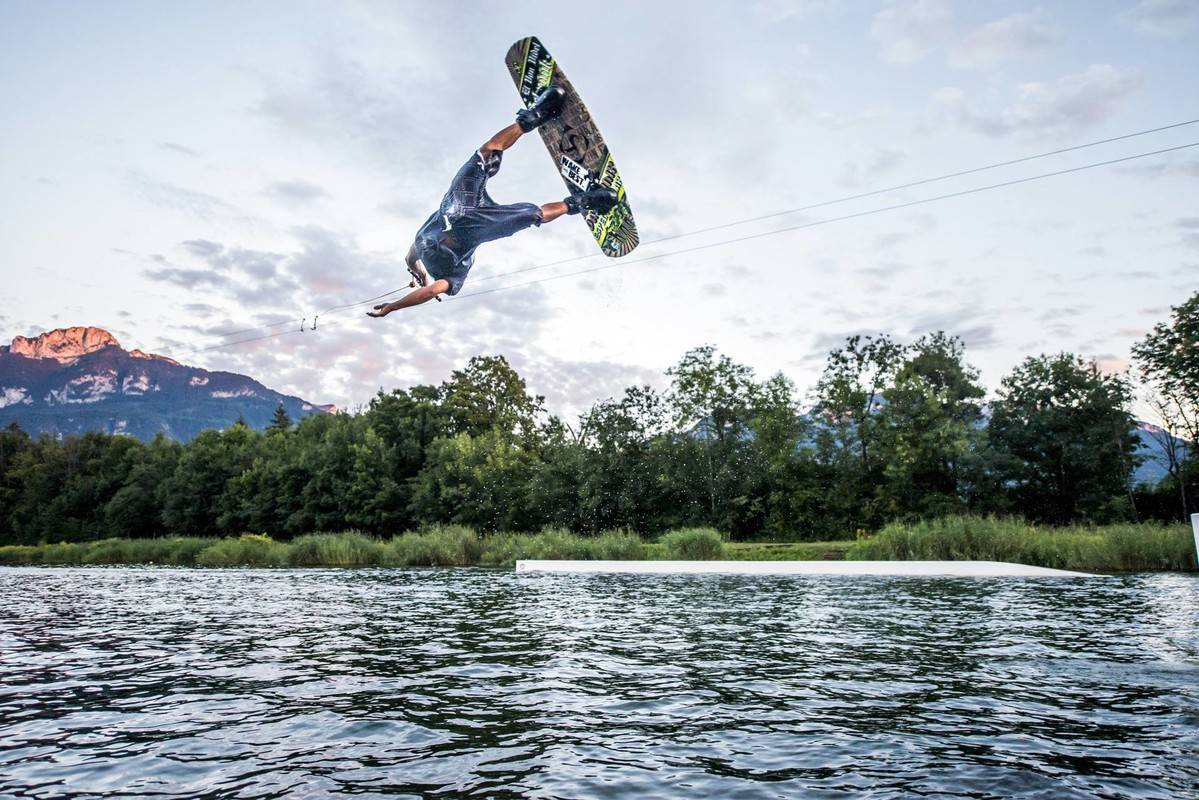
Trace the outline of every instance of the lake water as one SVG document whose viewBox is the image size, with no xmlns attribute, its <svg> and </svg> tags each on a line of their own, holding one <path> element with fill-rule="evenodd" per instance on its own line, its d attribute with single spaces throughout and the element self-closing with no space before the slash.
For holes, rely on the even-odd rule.
<svg viewBox="0 0 1199 800">
<path fill-rule="evenodd" d="M 479 570 L 186 570 L 160 568 L 0 568 L 0 796 L 355 797 L 635 798 L 904 797 L 1184 798 L 1199 794 L 1199 577 L 1162 575 L 1077 580 L 545 575 Z"/>
</svg>

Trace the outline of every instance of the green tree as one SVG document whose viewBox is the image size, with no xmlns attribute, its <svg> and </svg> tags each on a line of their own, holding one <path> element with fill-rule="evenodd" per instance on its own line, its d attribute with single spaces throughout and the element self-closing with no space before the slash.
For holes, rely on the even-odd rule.
<svg viewBox="0 0 1199 800">
<path fill-rule="evenodd" d="M 876 496 L 876 489 L 884 479 L 884 455 L 882 445 L 884 422 L 879 413 L 884 405 L 884 391 L 890 386 L 903 363 L 906 348 L 884 335 L 876 337 L 855 335 L 847 338 L 845 345 L 830 352 L 824 371 L 815 388 L 814 419 L 817 458 L 829 477 L 827 509 L 832 527 L 844 531 L 877 527 L 884 519 L 883 508 Z"/>
<path fill-rule="evenodd" d="M 1132 393 L 1126 379 L 1118 375 L 1104 375 L 1095 363 L 1064 354 L 1028 358 L 1003 380 L 988 429 L 990 443 L 1004 460 L 1006 481 L 1018 509 L 1028 518 L 1058 524 L 1079 520 L 1106 521 L 1130 516 L 1129 480 L 1135 464 L 1133 422 L 1128 410 Z"/>
<path fill-rule="evenodd" d="M 448 434 L 451 426 L 447 411 L 441 404 L 441 390 L 433 386 L 419 385 L 406 390 L 395 390 L 389 393 L 380 392 L 372 399 L 366 413 L 370 425 L 395 452 L 397 480 L 407 480 L 415 476 L 424 465 L 426 451 L 434 440 Z"/>
<path fill-rule="evenodd" d="M 10 540 L 15 541 L 13 516 L 17 503 L 23 492 L 23 486 L 16 466 L 23 461 L 22 455 L 31 448 L 31 439 L 16 423 L 11 423 L 0 432 L 0 545 Z"/>
<path fill-rule="evenodd" d="M 147 446 L 128 449 L 125 455 L 124 480 L 103 508 L 104 535 L 134 538 L 159 536 L 165 534 L 158 500 L 159 485 L 174 472 L 183 447 L 159 433 Z"/>
<path fill-rule="evenodd" d="M 1166 458 L 1171 477 L 1177 484 L 1182 515 L 1184 520 L 1193 507 L 1186 486 L 1193 470 L 1194 450 L 1199 440 L 1199 291 L 1173 309 L 1170 323 L 1159 323 L 1143 340 L 1133 347 L 1134 361 L 1149 391 L 1149 403 L 1157 415 L 1165 434 L 1161 439 L 1162 451 Z M 1185 439 L 1191 443 L 1190 447 L 1179 447 L 1176 439 Z"/>
<path fill-rule="evenodd" d="M 177 535 L 212 536 L 243 532 L 229 526 L 237 496 L 230 492 L 231 483 L 254 463 L 262 436 L 242 422 L 238 422 L 225 431 L 208 430 L 202 432 L 184 447 L 174 472 L 158 486 L 157 498 L 161 511 L 163 525 L 167 532 Z"/>
<path fill-rule="evenodd" d="M 749 432 L 748 422 L 760 390 L 750 367 L 735 362 L 727 356 L 718 354 L 713 346 L 708 345 L 687 351 L 677 364 L 665 371 L 671 380 L 668 400 L 677 432 L 689 435 L 702 444 L 703 482 L 709 524 L 721 525 L 722 514 L 718 507 L 729 488 L 728 484 L 731 462 L 736 459 L 738 446 Z M 694 447 L 685 442 L 679 448 L 680 464 L 693 463 Z"/>
<path fill-rule="evenodd" d="M 529 395 L 525 381 L 509 364 L 503 356 L 476 356 L 471 359 L 463 370 L 456 370 L 442 387 L 442 406 L 446 416 L 450 433 L 466 433 L 472 435 L 480 435 L 493 431 L 499 431 L 529 447 L 535 447 L 537 442 L 537 417 L 543 410 L 544 397 Z"/>
<path fill-rule="evenodd" d="M 268 432 L 286 432 L 291 429 L 293 422 L 287 413 L 282 402 L 279 402 L 274 412 L 271 423 L 268 427 Z"/>
<path fill-rule="evenodd" d="M 596 531 L 597 521 L 587 503 L 585 485 L 592 465 L 589 451 L 580 441 L 576 433 L 556 417 L 551 417 L 543 429 L 541 457 L 534 466 L 528 489 L 529 505 L 536 522 L 581 532 Z"/>
<path fill-rule="evenodd" d="M 969 459 L 986 441 L 981 429 L 981 398 L 986 394 L 978 382 L 978 371 L 964 362 L 964 345 L 960 339 L 939 332 L 921 337 L 906 350 L 906 356 L 889 386 L 882 390 L 883 402 L 877 413 L 880 458 L 882 462 L 882 479 L 878 487 L 881 512 L 887 519 L 938 516 L 964 512 L 966 498 L 964 488 Z"/>
<path fill-rule="evenodd" d="M 654 530 L 653 519 L 658 510 L 660 464 L 652 457 L 651 444 L 664 431 L 666 411 L 662 398 L 650 386 L 628 387 L 621 399 L 598 402 L 581 418 L 579 438 L 586 454 L 578 501 L 586 531 L 619 528 L 632 528 L 648 532 Z"/>
<path fill-rule="evenodd" d="M 753 437 L 741 467 L 746 479 L 741 502 L 733 504 L 738 512 L 729 528 L 734 534 L 751 535 L 765 534 L 768 538 L 785 540 L 816 538 L 826 533 L 822 485 L 811 449 L 805 446 L 811 436 L 811 423 L 800 414 L 793 384 L 780 373 L 761 385 L 750 422 Z"/>
<path fill-rule="evenodd" d="M 494 429 L 475 436 L 464 433 L 435 441 L 430 448 L 427 463 L 417 479 L 412 501 L 413 510 L 418 520 L 426 524 L 439 522 L 469 525 L 484 531 L 529 529 L 530 523 L 528 508 L 528 490 L 534 469 L 534 456 L 513 442 L 507 430 Z"/>
</svg>

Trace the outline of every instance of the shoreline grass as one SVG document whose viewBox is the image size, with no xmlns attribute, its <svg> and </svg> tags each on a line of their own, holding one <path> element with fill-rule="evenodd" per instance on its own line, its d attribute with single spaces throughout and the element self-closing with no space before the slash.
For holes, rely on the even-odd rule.
<svg viewBox="0 0 1199 800">
<path fill-rule="evenodd" d="M 891 524 L 867 539 L 808 542 L 726 542 L 711 528 L 671 530 L 652 542 L 628 531 L 609 531 L 586 537 L 556 528 L 536 533 L 500 533 L 483 536 L 468 527 L 449 525 L 402 533 L 389 539 L 374 538 L 358 532 L 317 532 L 280 542 L 257 533 L 225 538 L 171 537 L 155 539 L 107 539 L 90 542 L 0 546 L 0 565 L 97 565 L 138 564 L 194 567 L 411 567 L 454 566 L 510 567 L 519 559 L 638 560 L 687 560 L 722 559 L 743 561 L 852 559 L 857 560 L 994 560 L 1081 571 L 1116 572 L 1145 571 L 1197 571 L 1190 530 L 1185 525 L 1131 524 L 1090 527 L 1045 528 L 1010 519 L 954 517 L 912 524 Z"/>
<path fill-rule="evenodd" d="M 852 560 L 982 560 L 1011 562 L 1058 569 L 1100 572 L 1166 571 L 1196 571 L 1196 554 L 1191 530 L 1183 524 L 1167 525 L 1158 523 L 1116 524 L 1097 526 L 1039 527 L 1018 519 L 969 517 L 947 517 L 913 524 L 894 523 L 885 527 L 875 535 L 853 543 L 845 556 Z"/>
</svg>

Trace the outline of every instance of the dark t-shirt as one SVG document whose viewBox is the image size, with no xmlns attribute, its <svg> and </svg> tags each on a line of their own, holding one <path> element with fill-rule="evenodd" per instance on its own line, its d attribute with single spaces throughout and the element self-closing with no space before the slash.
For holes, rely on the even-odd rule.
<svg viewBox="0 0 1199 800">
<path fill-rule="evenodd" d="M 435 280 L 444 278 L 450 285 L 447 294 L 456 295 L 461 288 L 472 266 L 475 247 L 471 247 L 464 253 L 457 252 L 453 241 L 446 230 L 446 220 L 440 209 L 431 215 L 418 231 L 415 240 L 417 254 L 429 275 Z"/>
</svg>

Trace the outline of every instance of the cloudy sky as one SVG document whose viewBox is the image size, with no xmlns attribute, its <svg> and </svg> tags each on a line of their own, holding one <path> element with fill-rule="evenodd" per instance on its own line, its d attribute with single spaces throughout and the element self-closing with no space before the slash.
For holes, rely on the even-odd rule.
<svg viewBox="0 0 1199 800">
<path fill-rule="evenodd" d="M 78 323 L 106 327 L 126 345 L 177 357 L 188 364 L 247 373 L 284 392 L 352 408 L 379 389 L 440 381 L 476 353 L 504 353 L 557 413 L 569 415 L 636 382 L 662 383 L 662 371 L 690 347 L 710 343 L 765 375 L 782 370 L 803 389 L 813 385 L 828 349 L 849 334 L 887 332 L 905 341 L 937 329 L 961 335 L 990 388 L 1026 354 L 1070 350 L 1120 369 L 1133 342 L 1199 286 L 1199 148 L 1009 188 L 621 266 L 600 256 L 505 278 L 496 275 L 596 252 L 583 223 L 572 217 L 483 248 L 461 296 L 375 321 L 357 309 L 323 315 L 317 330 L 230 347 L 216 334 L 296 319 L 403 286 L 402 255 L 459 164 L 515 112 L 517 96 L 501 59 L 512 41 L 535 32 L 556 55 L 594 113 L 620 165 L 644 241 L 1199 117 L 1199 1 L 1176 0 L 1015 3 L 930 0 L 556 4 L 504 3 L 500 12 L 461 2 L 66 3 L 0 2 L 0 286 L 0 332 L 5 338 Z M 1199 124 L 1048 159 L 637 249 L 626 261 L 1043 172 L 1199 141 Z M 501 202 L 558 200 L 565 191 L 538 138 L 528 138 L 509 154 L 490 191 Z M 603 265 L 614 268 L 484 295 L 470 293 Z"/>
</svg>

